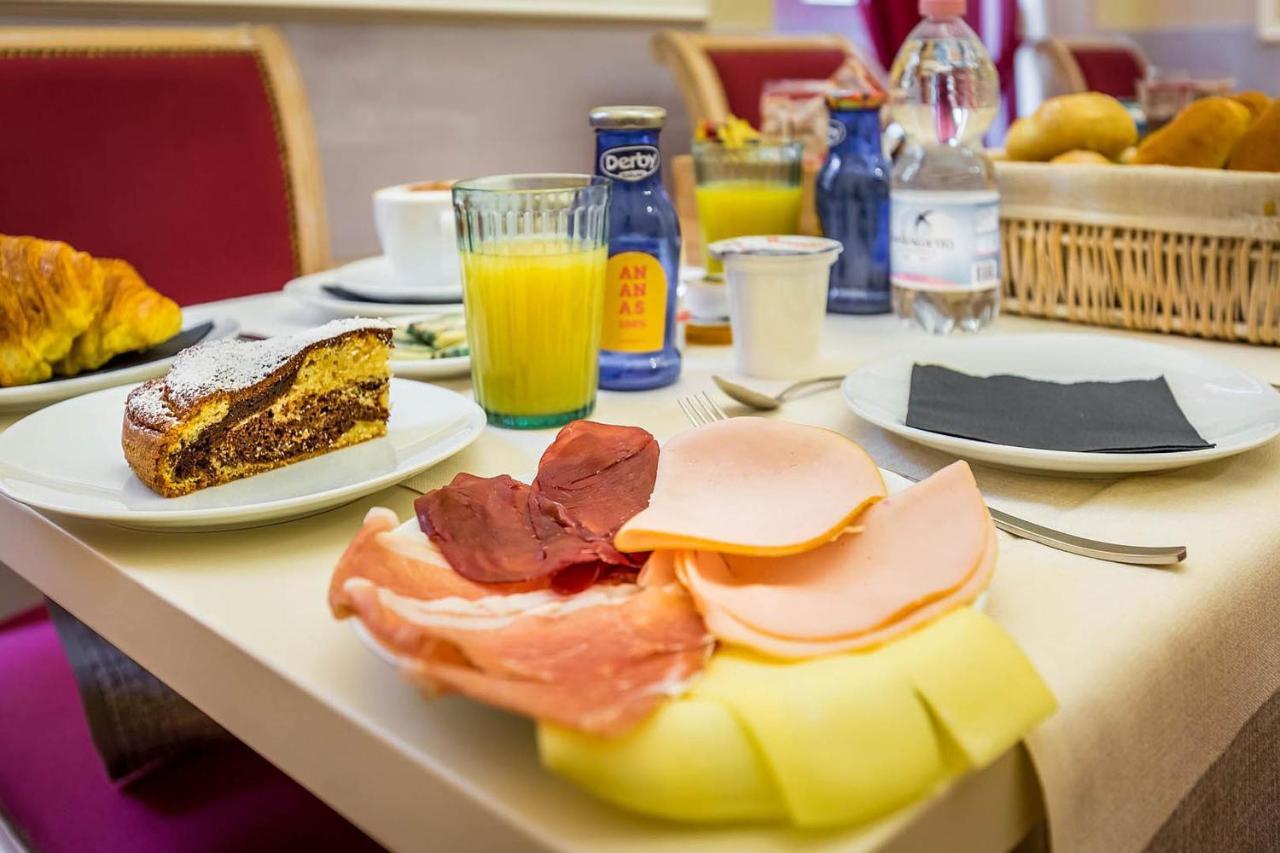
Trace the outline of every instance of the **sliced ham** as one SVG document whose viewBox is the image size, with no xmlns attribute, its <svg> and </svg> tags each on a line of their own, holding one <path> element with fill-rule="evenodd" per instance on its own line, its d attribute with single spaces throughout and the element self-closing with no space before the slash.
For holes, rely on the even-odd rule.
<svg viewBox="0 0 1280 853">
<path fill-rule="evenodd" d="M 780 556 L 809 550 L 837 538 L 864 509 L 885 495 L 885 487 L 877 466 L 857 444 L 830 430 L 779 421 L 745 417 L 711 423 L 682 433 L 664 444 L 649 505 L 620 528 L 613 542 L 619 550 L 629 552 L 663 549 L 685 549 L 760 556 Z"/>
<path fill-rule="evenodd" d="M 636 579 L 636 583 L 642 586 L 661 586 L 678 582 L 675 571 L 674 557 L 679 552 L 667 550 L 652 551 Z"/>
<path fill-rule="evenodd" d="M 458 692 L 510 710 L 596 734 L 613 735 L 632 727 L 670 695 L 677 695 L 704 664 L 714 643 L 686 592 L 678 586 L 645 589 L 633 583 L 597 585 L 575 595 L 561 595 L 548 588 L 506 587 L 501 592 L 458 576 L 420 530 L 401 524 L 389 510 L 374 510 L 341 559 L 331 586 L 331 605 L 336 615 L 355 615 L 378 642 L 400 660 L 406 672 L 430 690 Z"/>
<path fill-rule="evenodd" d="M 858 521 L 861 530 L 802 554 L 769 558 L 687 551 L 674 557 L 675 574 L 693 595 L 711 630 L 725 641 L 751 645 L 761 637 L 780 639 L 793 652 L 819 647 L 829 650 L 859 648 L 878 643 L 918 625 L 920 611 L 939 612 L 931 604 L 945 601 L 943 612 L 977 596 L 994 561 L 996 542 L 990 517 L 968 466 L 959 461 L 926 480 L 869 508 Z M 769 654 L 782 646 L 770 642 Z"/>
<path fill-rule="evenodd" d="M 659 457 L 659 447 L 651 434 L 640 428 L 604 424 L 579 419 L 561 430 L 541 458 L 532 490 L 562 505 L 575 520 L 594 533 L 611 538 L 623 523 L 647 506 L 654 485 Z"/>
<path fill-rule="evenodd" d="M 461 576 L 480 583 L 505 583 L 535 580 L 581 564 L 605 563 L 631 567 L 631 560 L 617 551 L 606 537 L 591 531 L 578 522 L 565 507 L 509 476 L 482 478 L 461 472 L 446 486 L 431 491 L 414 502 L 421 528 Z"/>
<path fill-rule="evenodd" d="M 845 652 L 863 651 L 885 644 L 914 631 L 965 605 L 972 604 L 989 585 L 998 555 L 997 539 L 993 531 L 989 544 L 973 574 L 956 590 L 905 615 L 894 622 L 863 634 L 834 639 L 814 641 L 792 640 L 765 633 L 739 621 L 726 611 L 707 607 L 702 601 L 698 603 L 709 631 L 722 642 L 750 649 L 770 657 L 786 659 L 803 659 Z"/>
</svg>

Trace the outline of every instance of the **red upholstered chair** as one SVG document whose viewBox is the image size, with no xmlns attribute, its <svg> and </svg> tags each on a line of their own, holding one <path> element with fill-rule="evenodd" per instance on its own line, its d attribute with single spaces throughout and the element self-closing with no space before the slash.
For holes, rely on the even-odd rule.
<svg viewBox="0 0 1280 853">
<path fill-rule="evenodd" d="M 692 124 L 707 119 L 719 122 L 731 113 L 758 127 L 760 98 L 765 81 L 787 79 L 827 79 L 854 50 L 848 40 L 839 35 L 785 36 L 761 35 L 720 35 L 668 29 L 655 35 L 652 45 L 655 57 L 671 69 L 681 90 Z"/>
<path fill-rule="evenodd" d="M 1146 76 L 1148 63 L 1138 46 L 1130 41 L 1122 39 L 1046 39 L 1033 46 L 1043 82 L 1044 97 L 1088 91 L 1101 92 L 1120 99 L 1137 99 L 1136 81 Z"/>
<path fill-rule="evenodd" d="M 234 742 L 192 753 L 121 789 L 109 781 L 92 743 L 71 670 L 43 607 L 0 622 L 0 849 L 5 849 L 5 824 L 35 852 L 88 851 L 107 853 L 148 850 L 181 853 L 233 850 L 336 850 L 360 853 L 382 849 L 365 835 L 247 747 Z"/>
<path fill-rule="evenodd" d="M 294 276 L 324 268 L 328 261 L 328 236 L 318 161 L 305 93 L 288 50 L 274 31 L 263 26 L 213 29 L 117 28 L 0 28 L 0 98 L 5 117 L 0 138 L 0 233 L 60 239 L 96 255 L 124 258 L 134 264 L 153 286 L 184 304 L 276 290 Z"/>
</svg>

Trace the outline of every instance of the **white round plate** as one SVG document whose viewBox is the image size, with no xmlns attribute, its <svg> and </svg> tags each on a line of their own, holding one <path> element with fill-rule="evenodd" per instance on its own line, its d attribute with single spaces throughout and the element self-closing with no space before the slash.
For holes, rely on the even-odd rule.
<svg viewBox="0 0 1280 853">
<path fill-rule="evenodd" d="M 407 348 L 398 345 L 392 349 L 391 360 L 391 370 L 397 376 L 412 379 L 429 379 L 454 378 L 468 375 L 470 370 L 470 356 L 437 359 L 418 357 L 411 354 Z M 396 326 L 402 327 L 417 320 L 428 319 L 431 315 L 410 316 L 396 318 Z"/>
<path fill-rule="evenodd" d="M 119 369 L 96 371 L 73 377 L 52 380 L 30 385 L 0 388 L 0 412 L 29 411 L 56 402 L 97 390 L 125 384 L 133 384 L 165 374 L 174 358 L 170 357 Z M 239 331 L 239 323 L 231 318 L 216 317 L 184 322 L 183 329 L 208 321 L 213 321 L 213 327 L 200 342 L 206 342 L 232 336 Z"/>
<path fill-rule="evenodd" d="M 416 297 L 429 298 L 434 302 L 460 302 L 462 298 L 462 285 L 459 273 L 455 272 L 449 279 L 428 287 L 403 281 L 396 274 L 387 256 L 380 255 L 351 262 L 334 270 L 332 274 L 334 279 L 349 290 L 376 300 L 393 301 L 407 297 L 410 303 Z"/>
<path fill-rule="evenodd" d="M 884 358 L 860 367 L 846 377 L 841 390 L 848 405 L 859 416 L 895 434 L 966 459 L 1002 466 L 1046 472 L 1084 474 L 1101 476 L 1176 468 L 1223 458 L 1257 447 L 1280 434 L 1280 393 L 1264 382 L 1221 362 L 1172 347 L 1105 335 L 1064 334 L 1056 335 L 1017 335 L 923 341 L 916 351 Z M 1203 438 L 1216 446 L 1204 450 L 1155 453 L 1100 453 L 1036 449 L 988 443 L 925 431 L 905 425 L 912 364 L 918 362 L 936 364 L 977 376 L 1010 373 L 1034 379 L 1067 382 L 1091 380 L 1114 381 L 1165 376 L 1179 406 Z"/>
<path fill-rule="evenodd" d="M 283 292 L 302 303 L 320 310 L 332 317 L 372 317 L 395 318 L 413 315 L 456 312 L 462 309 L 461 288 L 442 297 L 451 300 L 437 304 L 382 302 L 342 298 L 325 291 L 325 285 L 337 285 L 353 290 L 350 286 L 338 278 L 338 270 L 329 270 L 299 277 L 288 282 L 283 288 Z M 385 260 L 379 257 L 367 261 Z"/>
<path fill-rule="evenodd" d="M 113 388 L 59 403 L 23 418 L 0 435 L 0 493 L 42 510 L 111 522 L 130 527 L 163 530 L 229 529 L 254 526 L 317 513 L 399 482 L 462 450 L 480 434 L 486 422 L 482 409 L 450 390 L 408 380 L 391 380 L 391 412 L 387 436 L 254 476 L 176 498 L 164 498 L 152 492 L 135 477 L 121 452 L 120 429 L 128 387 Z"/>
</svg>

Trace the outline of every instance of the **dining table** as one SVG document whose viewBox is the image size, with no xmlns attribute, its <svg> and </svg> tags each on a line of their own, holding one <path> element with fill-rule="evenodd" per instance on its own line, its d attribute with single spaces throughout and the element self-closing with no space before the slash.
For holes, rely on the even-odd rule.
<svg viewBox="0 0 1280 853">
<path fill-rule="evenodd" d="M 325 592 L 335 563 L 370 507 L 383 506 L 410 518 L 415 497 L 462 472 L 522 476 L 532 471 L 556 430 L 514 431 L 489 426 L 467 449 L 404 482 L 322 513 L 267 526 L 216 532 L 151 532 L 41 512 L 0 496 L 0 562 L 58 603 L 379 842 L 392 850 L 911 850 L 1005 851 L 1036 837 L 1062 851 L 1188 849 L 1258 831 L 1266 818 L 1231 797 L 1275 781 L 1276 753 L 1259 763 L 1256 745 L 1280 734 L 1280 714 L 1268 710 L 1280 689 L 1280 443 L 1273 442 L 1235 457 L 1166 472 L 1103 478 L 1051 476 L 974 464 L 977 479 L 989 505 L 1078 535 L 1138 545 L 1187 545 L 1188 558 L 1175 567 L 1144 567 L 1092 560 L 1001 534 L 999 564 L 986 603 L 987 612 L 1018 642 L 1055 694 L 1060 708 L 1021 743 L 987 767 L 947 783 L 921 801 L 866 826 L 817 832 L 770 824 L 695 826 L 635 816 L 592 798 L 539 766 L 532 722 L 457 696 L 426 697 L 329 613 Z M 594 419 L 645 427 L 661 441 L 687 427 L 677 400 L 708 390 L 732 417 L 750 413 L 716 393 L 710 377 L 718 373 L 773 391 L 786 384 L 737 376 L 729 346 L 689 345 L 678 383 L 651 392 L 600 392 Z M 859 442 L 883 468 L 920 478 L 953 461 L 946 454 L 901 439 L 855 417 L 833 388 L 799 397 L 767 416 L 831 428 Z M 1269 382 L 1280 382 L 1280 349 L 1004 315 L 982 335 L 1070 333 L 1129 336 L 1217 358 Z M 823 373 L 838 373 L 916 345 L 921 337 L 892 316 L 829 316 L 823 329 Z M 325 315 L 274 292 L 186 308 L 187 318 L 233 317 L 251 335 L 283 334 L 323 323 Z M 459 377 L 437 383 L 469 396 L 470 379 Z M 119 430 L 116 423 L 93 423 L 84 430 Z M 0 431 L 21 416 L 0 413 Z"/>
</svg>

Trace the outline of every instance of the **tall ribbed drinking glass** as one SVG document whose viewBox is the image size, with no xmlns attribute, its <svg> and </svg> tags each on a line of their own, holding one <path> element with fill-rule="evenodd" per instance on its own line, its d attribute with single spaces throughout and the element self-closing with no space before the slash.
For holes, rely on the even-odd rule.
<svg viewBox="0 0 1280 853">
<path fill-rule="evenodd" d="M 600 177 L 570 174 L 496 175 L 458 182 L 452 189 L 463 273 L 467 325 L 475 397 L 493 425 L 511 428 L 542 428 L 558 426 L 589 415 L 595 403 L 607 251 L 610 181 Z"/>
</svg>

